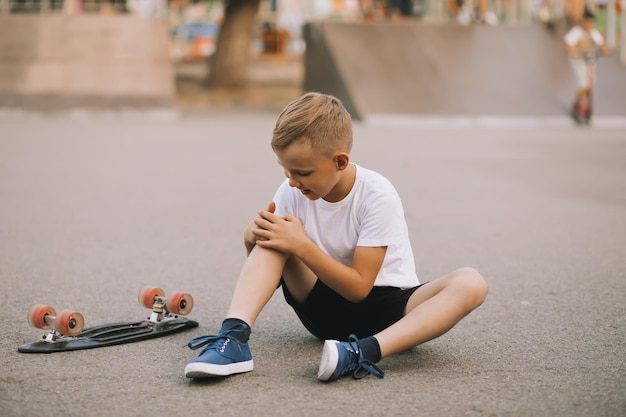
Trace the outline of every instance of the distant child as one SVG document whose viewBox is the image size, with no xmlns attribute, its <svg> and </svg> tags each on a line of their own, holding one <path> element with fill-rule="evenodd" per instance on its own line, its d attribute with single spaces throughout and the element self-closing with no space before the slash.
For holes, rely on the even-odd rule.
<svg viewBox="0 0 626 417">
<path fill-rule="evenodd" d="M 595 27 L 595 16 L 590 10 L 585 9 L 580 24 L 573 27 L 568 31 L 564 37 L 565 47 L 570 59 L 571 65 L 576 79 L 577 87 L 576 98 L 579 103 L 584 101 L 589 94 L 592 84 L 595 84 L 596 75 L 595 64 L 598 49 L 606 56 L 610 55 L 610 51 L 605 42 L 604 38 L 601 34 Z M 588 74 L 590 69 L 593 74 Z"/>
<path fill-rule="evenodd" d="M 474 18 L 475 7 L 478 14 L 478 21 L 483 22 L 491 26 L 497 25 L 499 21 L 495 13 L 489 10 L 488 0 L 447 0 L 448 11 L 461 25 L 466 26 L 470 24 Z"/>
<path fill-rule="evenodd" d="M 308 93 L 289 104 L 278 117 L 270 144 L 286 177 L 266 210 L 261 210 L 245 230 L 244 241 L 248 256 L 241 271 L 226 317 L 218 334 L 198 337 L 188 342 L 191 349 L 203 348 L 199 356 L 184 367 L 187 378 L 203 378 L 247 372 L 253 370 L 253 361 L 248 342 L 255 321 L 278 287 L 282 287 L 284 296 L 308 331 L 325 342 L 317 378 L 323 381 L 331 381 L 348 374 L 358 380 L 369 374 L 382 378 L 384 374 L 377 364 L 381 359 L 441 336 L 484 301 L 489 288 L 482 276 L 472 268 L 462 268 L 425 284 L 419 283 L 400 197 L 390 182 L 381 175 L 351 162 L 352 125 L 350 116 L 338 98 L 318 93 Z"/>
</svg>

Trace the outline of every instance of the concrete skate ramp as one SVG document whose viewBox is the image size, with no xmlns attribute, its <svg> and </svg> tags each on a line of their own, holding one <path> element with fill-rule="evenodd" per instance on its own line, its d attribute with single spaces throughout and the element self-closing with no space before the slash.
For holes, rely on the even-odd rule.
<svg viewBox="0 0 626 417">
<path fill-rule="evenodd" d="M 454 24 L 432 25 L 417 23 L 389 24 L 363 24 L 317 23 L 308 25 L 305 30 L 306 45 L 304 89 L 308 91 L 322 91 L 338 96 L 357 120 L 380 114 L 495 116 L 551 116 L 568 114 L 575 91 L 575 85 L 560 35 L 554 35 L 540 26 L 506 27 L 469 26 L 463 27 Z M 599 77 L 595 99 L 595 113 L 605 115 L 626 115 L 626 68 L 615 59 L 601 59 L 599 67 Z"/>
<path fill-rule="evenodd" d="M 175 103 L 174 72 L 168 53 L 168 35 L 166 23 L 155 19 L 144 19 L 132 16 L 111 16 L 89 15 L 74 16 L 54 15 L 9 15 L 0 17 L 0 107 L 59 109 L 70 107 L 173 107 Z"/>
</svg>

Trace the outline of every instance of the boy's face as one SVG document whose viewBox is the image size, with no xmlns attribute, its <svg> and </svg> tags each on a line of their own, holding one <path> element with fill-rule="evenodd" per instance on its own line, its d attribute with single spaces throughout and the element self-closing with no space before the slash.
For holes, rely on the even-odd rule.
<svg viewBox="0 0 626 417">
<path fill-rule="evenodd" d="M 275 152 L 278 158 L 278 163 L 283 167 L 285 175 L 289 180 L 289 186 L 298 188 L 304 196 L 311 200 L 322 198 L 331 202 L 341 201 L 347 194 L 351 186 L 346 191 L 344 186 L 341 182 L 342 172 L 349 162 L 349 158 L 346 152 L 338 152 L 330 157 L 312 149 L 308 140 L 299 140 L 284 148 Z"/>
<path fill-rule="evenodd" d="M 595 20 L 592 18 L 584 18 L 582 21 L 582 28 L 587 31 L 588 31 L 594 28 L 595 24 Z"/>
</svg>

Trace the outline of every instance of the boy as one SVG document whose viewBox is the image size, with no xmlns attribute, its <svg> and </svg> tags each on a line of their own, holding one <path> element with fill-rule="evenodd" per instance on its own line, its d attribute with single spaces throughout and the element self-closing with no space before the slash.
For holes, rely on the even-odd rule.
<svg viewBox="0 0 626 417">
<path fill-rule="evenodd" d="M 488 0 L 447 0 L 448 9 L 450 13 L 461 25 L 466 26 L 472 22 L 475 4 L 477 6 L 478 12 L 481 21 L 491 26 L 496 26 L 499 22 L 498 18 L 495 13 L 488 9 Z"/>
<path fill-rule="evenodd" d="M 334 97 L 317 93 L 308 93 L 288 105 L 278 117 L 271 144 L 287 178 L 279 188 L 267 210 L 262 210 L 244 232 L 244 241 L 248 256 L 241 271 L 229 309 L 219 334 L 195 338 L 188 343 L 191 349 L 204 348 L 201 354 L 186 366 L 185 375 L 190 378 L 221 376 L 251 371 L 253 363 L 248 341 L 254 322 L 277 288 L 281 285 L 286 300 L 294 309 L 304 326 L 315 336 L 325 341 L 318 376 L 321 381 L 332 381 L 350 373 L 356 380 L 370 374 L 382 378 L 385 373 L 375 364 L 382 359 L 442 335 L 484 301 L 488 288 L 481 274 L 470 268 L 461 269 L 421 286 L 417 277 L 401 201 L 396 191 L 389 181 L 379 174 L 351 163 L 352 127 L 350 116 L 339 100 Z"/>
<path fill-rule="evenodd" d="M 585 103 L 592 86 L 595 82 L 595 72 L 596 51 L 599 48 L 603 55 L 608 56 L 610 52 L 601 33 L 595 27 L 595 15 L 589 10 L 585 8 L 580 24 L 573 27 L 568 31 L 564 37 L 565 46 L 577 83 L 577 90 L 576 95 L 577 103 Z M 592 70 L 592 74 L 587 73 L 590 68 Z"/>
</svg>

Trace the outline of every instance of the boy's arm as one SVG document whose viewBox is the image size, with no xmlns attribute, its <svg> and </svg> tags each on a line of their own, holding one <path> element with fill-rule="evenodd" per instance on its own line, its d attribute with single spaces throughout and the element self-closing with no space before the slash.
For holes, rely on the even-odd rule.
<svg viewBox="0 0 626 417">
<path fill-rule="evenodd" d="M 296 256 L 316 274 L 325 284 L 348 300 L 354 302 L 362 301 L 370 292 L 383 262 L 386 252 L 386 247 L 357 247 L 354 254 L 352 267 L 347 266 L 331 257 L 319 248 L 308 236 L 299 220 L 292 216 L 279 217 L 268 211 L 261 211 L 255 222 L 257 227 L 251 231 L 257 238 L 256 244 L 262 247 L 276 250 Z"/>
<path fill-rule="evenodd" d="M 608 56 L 612 53 L 611 52 L 607 44 L 605 39 L 596 27 L 590 33 L 594 42 L 597 44 L 600 51 L 604 56 Z"/>
<path fill-rule="evenodd" d="M 608 56 L 612 53 L 611 52 L 606 42 L 605 42 L 600 45 L 600 50 L 604 56 Z"/>
<path fill-rule="evenodd" d="M 567 39 L 565 39 L 564 42 L 565 48 L 568 56 L 572 58 L 576 58 L 580 57 L 580 54 L 578 49 Z"/>
<path fill-rule="evenodd" d="M 575 58 L 579 55 L 577 50 L 567 42 L 564 42 L 565 48 L 568 56 Z"/>
<path fill-rule="evenodd" d="M 302 247 L 298 254 L 293 253 L 312 270 L 320 280 L 333 290 L 351 302 L 358 302 L 363 300 L 371 291 L 386 254 L 387 247 L 356 247 L 353 259 L 352 267 L 347 266 L 331 257 L 309 240 L 309 244 Z"/>
<path fill-rule="evenodd" d="M 579 52 L 575 46 L 578 41 L 579 37 L 579 31 L 580 33 L 579 27 L 575 26 L 568 31 L 563 38 L 565 48 L 568 55 L 573 58 L 579 57 Z"/>
</svg>

